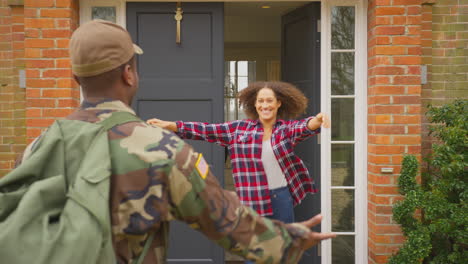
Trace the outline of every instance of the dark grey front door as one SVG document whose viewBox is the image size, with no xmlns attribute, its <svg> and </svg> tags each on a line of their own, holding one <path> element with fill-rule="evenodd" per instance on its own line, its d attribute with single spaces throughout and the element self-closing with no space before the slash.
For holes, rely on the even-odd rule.
<svg viewBox="0 0 468 264">
<path fill-rule="evenodd" d="M 140 87 L 132 106 L 143 119 L 155 117 L 165 120 L 177 120 L 215 122 L 223 121 L 223 18 L 223 3 L 182 3 L 183 17 L 181 24 L 181 44 L 176 44 L 176 22 L 174 18 L 177 3 L 127 3 L 127 27 L 133 38 L 144 51 L 143 55 L 138 57 L 138 66 L 140 77 Z M 170 242 L 168 261 L 172 263 L 224 263 L 222 249 L 200 234 L 192 230 L 186 225 L 179 222 L 171 223 Z M 208 162 L 212 165 L 211 169 L 221 182 L 223 178 L 224 150 L 219 146 L 199 141 L 188 142 L 199 152 L 203 153 Z"/>
<path fill-rule="evenodd" d="M 292 83 L 302 90 L 309 100 L 306 117 L 320 112 L 320 34 L 318 31 L 318 21 L 320 18 L 320 3 L 316 2 L 299 8 L 287 14 L 282 17 L 282 80 L 288 82 Z M 320 146 L 316 136 L 297 145 L 295 151 L 305 163 L 310 173 L 315 180 L 316 187 L 320 188 Z M 302 221 L 320 213 L 320 192 L 312 196 L 308 195 L 300 205 L 295 208 L 295 213 L 296 221 Z M 305 264 L 320 263 L 320 257 L 318 254 L 318 248 L 314 247 L 305 253 L 300 263 Z"/>
</svg>

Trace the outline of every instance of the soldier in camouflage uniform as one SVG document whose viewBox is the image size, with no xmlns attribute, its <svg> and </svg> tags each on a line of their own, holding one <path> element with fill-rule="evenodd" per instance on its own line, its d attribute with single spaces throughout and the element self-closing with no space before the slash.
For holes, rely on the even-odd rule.
<svg viewBox="0 0 468 264">
<path fill-rule="evenodd" d="M 114 249 L 119 263 L 128 263 L 140 255 L 147 240 L 154 237 L 143 263 L 165 263 L 168 242 L 169 222 L 174 219 L 183 221 L 229 251 L 259 263 L 296 263 L 300 258 L 304 250 L 334 235 L 311 232 L 310 228 L 320 222 L 320 215 L 302 223 L 286 224 L 261 217 L 248 207 L 242 206 L 234 193 L 222 189 L 210 171 L 202 155 L 196 152 L 173 133 L 157 127 L 153 127 L 142 122 L 131 122 L 116 126 L 108 132 L 112 167 L 110 202 L 110 207 Z M 138 77 L 134 53 L 141 54 L 142 50 L 133 44 L 127 31 L 111 22 L 94 21 L 83 25 L 73 33 L 70 45 L 73 73 L 83 89 L 84 100 L 80 108 L 66 119 L 90 122 L 99 122 L 120 111 L 136 114 L 129 106 L 138 86 Z M 24 154 L 23 159 L 27 158 L 29 151 Z"/>
</svg>

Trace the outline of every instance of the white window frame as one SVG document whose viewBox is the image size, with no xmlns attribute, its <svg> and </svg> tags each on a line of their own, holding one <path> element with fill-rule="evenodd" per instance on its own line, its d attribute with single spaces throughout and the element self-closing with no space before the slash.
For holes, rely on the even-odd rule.
<svg viewBox="0 0 468 264">
<path fill-rule="evenodd" d="M 91 7 L 116 7 L 116 24 L 126 28 L 126 0 L 80 0 L 80 25 L 86 22 L 91 21 L 91 14 L 92 16 Z"/>
<path fill-rule="evenodd" d="M 326 113 L 331 113 L 331 17 L 331 11 L 333 6 L 355 6 L 355 77 L 355 105 L 355 128 L 354 152 L 355 158 L 355 183 L 354 187 L 355 193 L 355 263 L 368 263 L 368 257 L 367 249 L 368 243 L 367 214 L 367 126 L 367 1 L 363 0 L 330 0 L 326 1 L 322 1 L 321 22 L 322 41 L 321 50 L 322 57 L 321 60 L 321 103 L 322 111 Z M 331 133 L 330 129 L 323 129 L 321 140 L 321 170 L 322 179 L 321 188 L 322 192 L 321 201 L 321 208 L 332 208 L 331 199 L 331 192 L 332 188 L 331 179 Z M 332 264 L 332 242 L 329 240 L 322 242 L 321 248 L 322 264 Z M 331 232 L 332 214 L 330 210 L 321 210 L 324 218 L 322 222 L 322 232 Z"/>
<path fill-rule="evenodd" d="M 321 21 L 320 25 L 322 42 L 321 49 L 322 56 L 321 61 L 321 112 L 331 113 L 331 7 L 336 6 L 355 6 L 355 85 L 355 171 L 355 230 L 356 240 L 355 263 L 368 263 L 368 255 L 367 198 L 368 192 L 367 183 L 367 0 L 321 0 Z M 323 129 L 321 134 L 321 174 L 322 180 L 321 187 L 321 204 L 323 219 L 321 227 L 323 232 L 331 232 L 331 211 L 325 208 L 331 208 L 331 129 Z M 80 0 L 80 24 L 91 21 L 91 6 L 116 6 L 116 23 L 126 28 L 126 2 L 172 2 L 159 0 Z M 332 264 L 331 241 L 329 240 L 321 243 L 321 250 L 322 264 Z M 198 2 L 219 2 L 219 0 L 206 0 Z M 246 0 L 232 0 L 227 2 L 241 2 Z M 272 0 L 271 1 L 286 2 L 289 0 Z M 195 2 L 195 0 L 183 1 L 181 2 Z"/>
</svg>

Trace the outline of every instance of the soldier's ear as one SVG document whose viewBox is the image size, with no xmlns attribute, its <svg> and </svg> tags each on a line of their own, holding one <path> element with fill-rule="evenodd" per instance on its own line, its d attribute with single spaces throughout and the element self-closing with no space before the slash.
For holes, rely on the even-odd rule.
<svg viewBox="0 0 468 264">
<path fill-rule="evenodd" d="M 122 74 L 122 78 L 125 84 L 126 84 L 129 86 L 135 86 L 137 79 L 135 75 L 135 71 L 136 72 L 131 64 L 126 64 L 123 69 Z"/>
</svg>

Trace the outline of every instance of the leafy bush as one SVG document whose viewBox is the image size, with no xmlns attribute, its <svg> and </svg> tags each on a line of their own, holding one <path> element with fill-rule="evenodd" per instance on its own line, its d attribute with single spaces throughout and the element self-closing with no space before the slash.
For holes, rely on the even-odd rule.
<svg viewBox="0 0 468 264">
<path fill-rule="evenodd" d="M 404 156 L 401 174 L 398 181 L 399 191 L 404 196 L 404 200 L 394 205 L 393 212 L 395 221 L 401 225 L 406 241 L 397 253 L 389 259 L 389 264 L 405 264 L 420 263 L 443 264 L 456 264 L 467 263 L 468 259 L 468 208 L 467 204 L 468 192 L 467 184 L 468 178 L 467 150 L 468 146 L 468 100 L 458 100 L 439 108 L 430 106 L 427 114 L 431 122 L 430 133 L 438 142 L 433 144 L 431 155 L 425 159 L 427 166 L 422 174 L 422 184 L 417 184 L 418 162 L 414 156 Z"/>
</svg>

